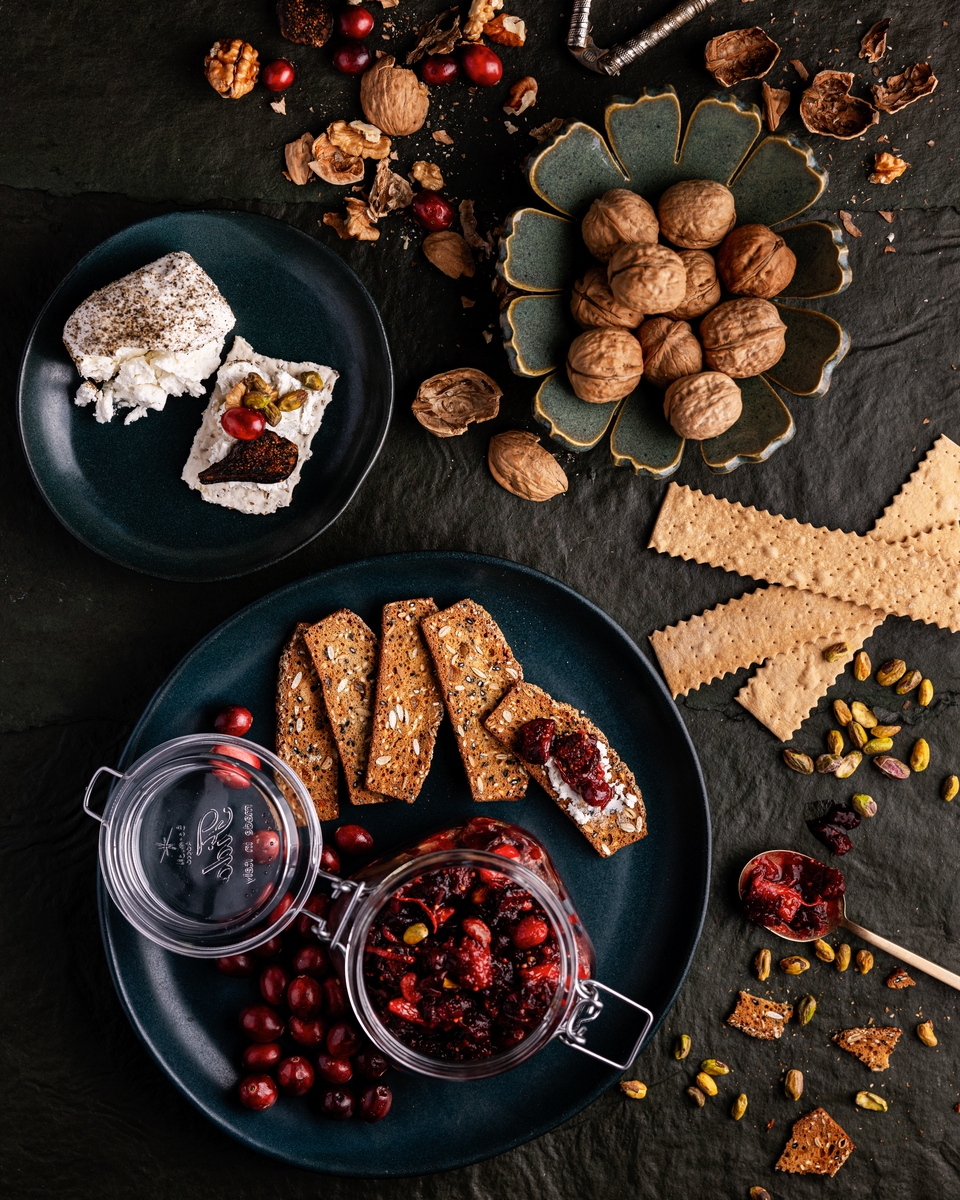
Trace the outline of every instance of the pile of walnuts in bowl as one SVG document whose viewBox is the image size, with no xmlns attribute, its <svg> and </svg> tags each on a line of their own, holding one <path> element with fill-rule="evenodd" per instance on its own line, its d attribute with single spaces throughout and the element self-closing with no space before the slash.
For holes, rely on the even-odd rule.
<svg viewBox="0 0 960 1200">
<path fill-rule="evenodd" d="M 721 183 L 707 180 L 684 180 L 668 188 L 655 210 L 640 194 L 618 187 L 595 200 L 581 223 L 586 248 L 603 266 L 592 267 L 574 285 L 570 311 L 584 331 L 569 346 L 565 368 L 576 396 L 591 403 L 606 403 L 627 397 L 643 377 L 664 392 L 664 413 L 677 435 L 700 441 L 721 435 L 739 419 L 743 405 L 737 379 L 756 376 L 772 367 L 784 353 L 786 328 L 770 298 L 785 290 L 795 273 L 796 257 L 778 234 L 760 223 L 737 226 L 733 193 Z M 721 286 L 736 299 L 721 302 Z M 690 321 L 700 321 L 696 333 Z"/>
</svg>

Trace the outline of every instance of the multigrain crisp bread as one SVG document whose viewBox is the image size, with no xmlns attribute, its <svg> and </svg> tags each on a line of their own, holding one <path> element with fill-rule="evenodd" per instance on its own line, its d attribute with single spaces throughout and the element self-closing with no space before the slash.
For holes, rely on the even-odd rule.
<svg viewBox="0 0 960 1200">
<path fill-rule="evenodd" d="M 623 786 L 624 802 L 619 812 L 602 815 L 600 809 L 593 809 L 589 820 L 585 822 L 578 818 L 576 808 L 558 794 L 545 767 L 524 762 L 525 768 L 573 821 L 580 831 L 602 856 L 610 856 L 619 849 L 642 839 L 648 831 L 641 791 L 631 771 L 611 746 L 606 736 L 574 707 L 554 700 L 544 690 L 525 682 L 515 685 L 483 724 L 509 749 L 519 755 L 519 731 L 528 721 L 539 718 L 555 720 L 557 735 L 578 731 L 593 736 L 607 749 L 611 784 Z"/>
<path fill-rule="evenodd" d="M 444 711 L 441 693 L 435 678 L 429 652 L 421 634 L 420 620 L 438 611 L 433 599 L 414 599 L 387 604 L 383 610 L 378 679 L 366 779 L 367 788 L 412 804 L 417 798 L 431 765 L 437 733 Z"/>
<path fill-rule="evenodd" d="M 421 628 L 432 657 L 436 674 L 454 730 L 474 801 L 517 800 L 526 794 L 528 774 L 516 756 L 506 751 L 501 743 L 483 727 L 483 721 L 513 686 L 522 680 L 522 669 L 493 618 L 479 605 L 468 598 L 445 610 L 423 619 Z"/>
<path fill-rule="evenodd" d="M 378 654 L 376 634 L 354 613 L 343 608 L 307 629 L 303 637 L 321 681 L 325 705 L 343 767 L 351 803 L 359 805 L 383 802 L 389 798 L 364 787 L 373 719 L 372 715 Z"/>
<path fill-rule="evenodd" d="M 303 637 L 310 625 L 303 623 L 297 625 L 284 647 L 279 660 L 276 707 L 277 716 L 276 747 L 277 756 L 292 767 L 309 791 L 319 819 L 323 821 L 338 817 L 338 752 L 326 710 L 320 681 Z"/>
<path fill-rule="evenodd" d="M 888 1069 L 890 1057 L 902 1035 L 902 1030 L 897 1027 L 870 1027 L 844 1029 L 834 1035 L 832 1040 L 843 1049 L 854 1055 L 867 1065 L 871 1071 L 878 1072 Z"/>
<path fill-rule="evenodd" d="M 745 991 L 740 991 L 737 1005 L 733 1013 L 726 1019 L 726 1023 L 750 1036 L 763 1040 L 772 1040 L 781 1038 L 786 1023 L 792 1018 L 793 1008 L 790 1004 L 781 1004 L 755 996 Z"/>
<path fill-rule="evenodd" d="M 650 543 L 650 548 L 760 579 L 818 592 L 960 632 L 960 575 L 942 554 L 918 549 L 910 542 L 891 543 L 850 533 L 818 528 L 670 483 Z M 950 530 L 934 531 L 930 532 L 933 546 L 939 533 L 948 544 Z"/>
<path fill-rule="evenodd" d="M 823 1108 L 817 1108 L 795 1122 L 786 1146 L 775 1167 L 783 1172 L 834 1176 L 856 1147 L 851 1139 Z"/>
</svg>

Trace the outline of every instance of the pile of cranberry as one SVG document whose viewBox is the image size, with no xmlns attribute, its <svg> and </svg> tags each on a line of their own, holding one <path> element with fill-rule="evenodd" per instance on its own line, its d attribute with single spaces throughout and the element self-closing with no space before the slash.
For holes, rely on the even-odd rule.
<svg viewBox="0 0 960 1200">
<path fill-rule="evenodd" d="M 527 722 L 520 730 L 520 756 L 528 763 L 543 766 L 551 756 L 561 777 L 591 807 L 602 808 L 613 798 L 613 789 L 606 780 L 596 737 L 577 731 L 556 736 L 556 721 L 550 718 L 539 718 Z"/>
<path fill-rule="evenodd" d="M 802 855 L 782 851 L 760 856 L 742 887 L 741 896 L 748 919 L 776 933 L 798 936 L 810 940 L 823 936 L 829 926 L 829 904 L 843 898 L 846 883 L 841 872 Z"/>
</svg>

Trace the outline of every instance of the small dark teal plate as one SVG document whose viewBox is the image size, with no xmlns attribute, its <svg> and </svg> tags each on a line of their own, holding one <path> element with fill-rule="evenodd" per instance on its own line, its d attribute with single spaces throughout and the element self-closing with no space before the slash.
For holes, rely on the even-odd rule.
<svg viewBox="0 0 960 1200">
<path fill-rule="evenodd" d="M 280 647 L 296 621 L 313 621 L 344 605 L 356 611 L 377 630 L 385 601 L 431 595 L 443 607 L 469 595 L 493 613 L 524 667 L 525 677 L 587 712 L 631 766 L 642 788 L 651 831 L 644 840 L 603 860 L 534 783 L 523 802 L 472 803 L 449 723 L 445 720 L 425 788 L 414 806 L 393 802 L 343 813 L 370 829 L 381 852 L 478 814 L 520 823 L 547 845 L 597 948 L 597 978 L 651 1008 L 658 1026 L 671 1007 L 691 962 L 704 918 L 710 874 L 710 820 L 703 780 L 691 741 L 665 686 L 631 639 L 601 610 L 557 581 L 516 564 L 467 554 L 421 553 L 366 560 L 310 577 L 264 597 L 220 626 L 184 659 L 150 703 L 123 753 L 124 765 L 165 739 L 209 729 L 214 712 L 226 702 L 246 704 L 255 716 L 251 736 L 273 745 L 275 673 Z M 503 1152 L 571 1118 L 614 1082 L 619 1073 L 554 1041 L 531 1060 L 501 1077 L 470 1083 L 443 1082 L 390 1071 L 394 1108 L 382 1123 L 332 1122 L 319 1115 L 319 1086 L 304 1099 L 281 1098 L 270 1111 L 258 1115 L 241 1108 L 235 1094 L 243 1039 L 237 1027 L 238 1010 L 258 997 L 255 979 L 231 980 L 219 975 L 212 963 L 171 955 L 139 936 L 107 898 L 101 882 L 99 894 L 102 931 L 113 978 L 129 1018 L 151 1053 L 181 1091 L 218 1126 L 247 1145 L 289 1163 L 338 1175 L 373 1177 L 406 1176 L 456 1168 Z M 636 1011 L 612 1000 L 591 1031 L 591 1040 L 626 1057 L 639 1031 Z"/>
<path fill-rule="evenodd" d="M 19 422 L 25 454 L 40 491 L 60 521 L 82 542 L 111 560 L 151 575 L 186 581 L 212 581 L 251 572 L 291 554 L 329 526 L 347 506 L 380 451 L 391 416 L 393 388 L 390 352 L 377 308 L 358 278 L 335 253 L 289 225 L 258 215 L 224 212 L 189 212 L 164 215 L 133 226 L 106 240 L 78 263 L 49 299 L 32 330 L 22 361 L 19 386 Z M 238 318 L 225 346 L 241 334 L 262 354 L 296 361 L 311 360 L 332 366 L 341 373 L 290 507 L 269 515 L 243 514 L 206 503 L 179 478 L 210 393 L 201 398 L 170 398 L 162 412 L 152 412 L 126 428 L 119 415 L 108 425 L 97 424 L 91 407 L 77 408 L 71 401 L 81 381 L 61 341 L 63 325 L 75 307 L 97 289 L 175 249 L 188 251 L 213 278 Z"/>
</svg>

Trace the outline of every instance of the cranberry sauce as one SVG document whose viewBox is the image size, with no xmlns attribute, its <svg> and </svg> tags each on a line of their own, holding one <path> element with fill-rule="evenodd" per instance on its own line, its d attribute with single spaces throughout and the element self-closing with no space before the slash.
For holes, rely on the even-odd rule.
<svg viewBox="0 0 960 1200">
<path fill-rule="evenodd" d="M 546 765 L 551 757 L 563 781 L 581 796 L 588 805 L 601 809 L 613 798 L 613 789 L 605 778 L 605 769 L 595 736 L 573 731 L 557 737 L 555 720 L 539 718 L 526 723 L 520 730 L 520 756 L 533 765 Z"/>
<path fill-rule="evenodd" d="M 813 940 L 824 935 L 830 926 L 831 911 L 844 894 L 845 882 L 841 872 L 802 855 L 786 851 L 760 855 L 741 887 L 741 896 L 748 919 L 779 934 Z"/>
</svg>

